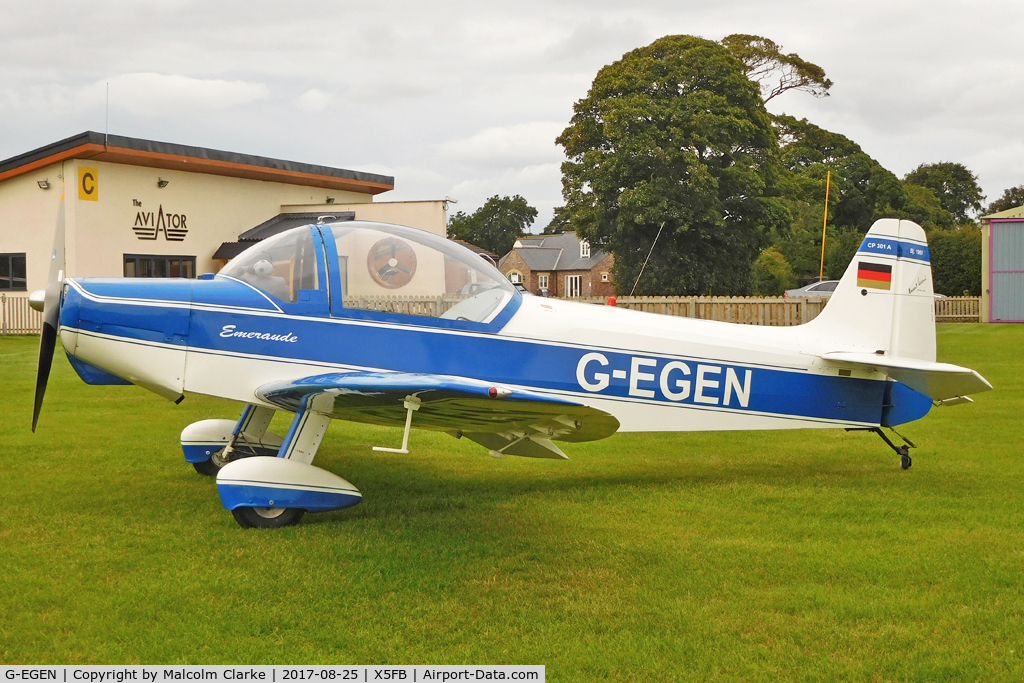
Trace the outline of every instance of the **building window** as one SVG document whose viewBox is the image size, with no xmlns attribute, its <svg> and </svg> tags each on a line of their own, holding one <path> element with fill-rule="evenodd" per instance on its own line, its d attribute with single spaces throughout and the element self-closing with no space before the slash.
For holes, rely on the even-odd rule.
<svg viewBox="0 0 1024 683">
<path fill-rule="evenodd" d="M 521 273 L 513 270 L 509 272 L 508 277 L 509 281 L 514 284 L 522 284 L 523 280 L 523 277 Z"/>
<path fill-rule="evenodd" d="M 609 280 L 609 273 L 607 272 L 602 272 L 601 275 L 601 281 L 604 282 L 608 282 Z"/>
<path fill-rule="evenodd" d="M 195 278 L 195 256 L 175 256 L 153 255 L 124 254 L 124 277 L 148 277 Z"/>
<path fill-rule="evenodd" d="M 549 287 L 549 276 L 547 273 L 538 275 L 538 287 L 540 291 L 546 292 Z"/>
<path fill-rule="evenodd" d="M 565 297 L 570 298 L 577 298 L 581 296 L 582 284 L 582 276 L 578 275 L 565 276 Z"/>
<path fill-rule="evenodd" d="M 27 287 L 26 272 L 26 253 L 2 253 L 0 256 L 0 291 L 26 291 Z"/>
<path fill-rule="evenodd" d="M 589 259 L 591 256 L 591 252 L 589 242 L 585 240 L 580 240 L 580 259 Z"/>
</svg>

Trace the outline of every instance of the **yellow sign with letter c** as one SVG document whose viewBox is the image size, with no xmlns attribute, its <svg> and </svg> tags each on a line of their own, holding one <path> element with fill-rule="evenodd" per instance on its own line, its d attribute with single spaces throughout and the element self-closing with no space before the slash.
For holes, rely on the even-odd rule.
<svg viewBox="0 0 1024 683">
<path fill-rule="evenodd" d="M 80 200 L 98 201 L 98 170 L 95 168 L 79 167 L 78 172 L 78 196 Z"/>
</svg>

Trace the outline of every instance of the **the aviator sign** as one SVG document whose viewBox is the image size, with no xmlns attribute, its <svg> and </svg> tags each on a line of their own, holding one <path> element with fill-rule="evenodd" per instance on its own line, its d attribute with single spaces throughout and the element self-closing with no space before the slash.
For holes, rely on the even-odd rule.
<svg viewBox="0 0 1024 683">
<path fill-rule="evenodd" d="M 602 392 L 608 389 L 613 380 L 627 380 L 627 394 L 632 397 L 745 408 L 750 404 L 752 370 L 691 361 L 672 360 L 668 361 L 636 356 L 628 357 L 628 366 L 615 368 L 606 355 L 598 352 L 592 352 L 581 356 L 576 369 L 576 379 L 581 388 L 589 392 Z"/>
</svg>

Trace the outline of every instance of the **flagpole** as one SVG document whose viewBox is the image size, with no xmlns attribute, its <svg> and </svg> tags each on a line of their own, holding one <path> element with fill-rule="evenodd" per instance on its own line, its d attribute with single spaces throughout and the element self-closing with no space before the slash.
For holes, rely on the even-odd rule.
<svg viewBox="0 0 1024 683">
<path fill-rule="evenodd" d="M 819 276 L 819 281 L 823 281 L 823 269 L 825 250 L 825 243 L 827 223 L 827 217 L 828 203 L 830 184 L 830 169 L 827 173 L 826 186 L 825 207 L 823 223 L 822 248 L 821 255 L 821 262 Z"/>
</svg>

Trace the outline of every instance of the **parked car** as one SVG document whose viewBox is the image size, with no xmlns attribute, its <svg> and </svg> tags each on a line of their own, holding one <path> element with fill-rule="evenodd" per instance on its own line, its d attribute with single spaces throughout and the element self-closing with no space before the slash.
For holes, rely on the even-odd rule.
<svg viewBox="0 0 1024 683">
<path fill-rule="evenodd" d="M 831 296 L 839 282 L 838 280 L 830 280 L 812 283 L 803 287 L 794 289 L 786 290 L 783 295 L 785 297 L 797 297 L 820 296 L 827 297 Z"/>
</svg>

